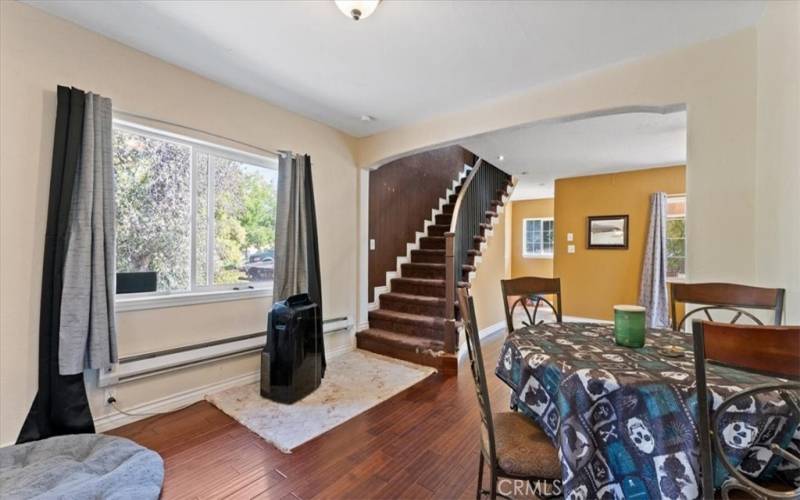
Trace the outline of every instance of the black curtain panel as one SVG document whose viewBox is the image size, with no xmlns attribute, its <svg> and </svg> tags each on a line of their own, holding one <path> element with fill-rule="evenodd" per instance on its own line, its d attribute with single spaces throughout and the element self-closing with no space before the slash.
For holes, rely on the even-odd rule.
<svg viewBox="0 0 800 500">
<path fill-rule="evenodd" d="M 322 298 L 317 227 L 312 174 L 311 161 L 311 157 L 305 154 L 305 192 L 307 224 L 307 248 L 308 286 L 308 293 L 312 301 L 318 304 L 319 308 L 318 325 L 318 331 L 322 331 L 322 321 L 323 315 Z M 321 346 L 322 360 L 322 373 L 324 377 L 326 366 L 326 360 L 323 346 Z"/>
<path fill-rule="evenodd" d="M 75 180 L 82 147 L 85 93 L 81 90 L 59 86 L 57 90 L 57 109 L 44 254 L 40 311 L 39 344 L 38 390 L 28 415 L 20 432 L 17 443 L 33 441 L 57 435 L 95 432 L 82 374 L 63 376 L 59 374 L 59 334 L 63 273 L 68 237 L 68 224 Z"/>
</svg>

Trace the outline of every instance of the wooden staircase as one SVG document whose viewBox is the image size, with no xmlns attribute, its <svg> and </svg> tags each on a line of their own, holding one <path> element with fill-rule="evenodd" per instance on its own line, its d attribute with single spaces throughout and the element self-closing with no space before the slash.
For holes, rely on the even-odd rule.
<svg viewBox="0 0 800 500">
<path fill-rule="evenodd" d="M 426 230 L 425 235 L 419 239 L 419 248 L 410 250 L 410 261 L 400 265 L 400 276 L 389 280 L 389 292 L 377 296 L 378 308 L 369 312 L 369 328 L 356 334 L 358 348 L 424 365 L 433 366 L 446 373 L 455 373 L 457 365 L 457 353 L 452 339 L 448 342 L 448 317 L 452 322 L 456 309 L 454 301 L 447 305 L 447 277 L 446 258 L 447 238 L 450 233 L 454 211 L 457 207 L 460 191 L 469 181 L 469 175 L 454 190 Z M 486 237 L 492 227 L 492 223 L 509 192 L 511 177 L 502 189 L 493 191 L 492 209 L 485 212 L 485 219 L 476 230 L 471 239 L 472 247 L 468 249 L 459 274 L 457 286 L 468 286 L 481 256 L 481 245 L 487 241 Z"/>
</svg>

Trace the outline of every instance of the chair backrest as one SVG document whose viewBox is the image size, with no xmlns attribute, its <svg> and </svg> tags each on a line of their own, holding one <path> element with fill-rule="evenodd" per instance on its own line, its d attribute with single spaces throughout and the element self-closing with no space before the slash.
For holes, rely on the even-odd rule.
<svg viewBox="0 0 800 500">
<path fill-rule="evenodd" d="M 744 316 L 748 318 L 758 325 L 763 324 L 757 317 L 742 308 L 774 310 L 774 325 L 781 325 L 785 290 L 776 288 L 764 288 L 728 283 L 671 283 L 670 288 L 672 328 L 677 331 L 682 329 L 687 319 L 696 313 L 703 312 L 709 321 L 714 321 L 709 311 L 716 310 L 726 310 L 736 312 L 730 323 L 735 323 Z M 677 302 L 688 303 L 699 306 L 685 313 L 679 320 L 676 313 L 676 306 Z"/>
<path fill-rule="evenodd" d="M 780 382 L 776 380 L 775 384 L 760 385 L 738 392 L 725 400 L 717 407 L 713 420 L 711 419 L 706 375 L 707 363 L 729 366 L 740 370 L 796 380 L 800 380 L 800 326 L 735 325 L 694 320 L 692 324 L 694 347 L 696 385 L 698 393 L 698 419 L 701 449 L 700 453 L 704 498 L 713 499 L 713 454 L 714 452 L 729 474 L 748 490 L 756 492 L 768 498 L 797 498 L 800 488 L 796 489 L 787 496 L 786 492 L 778 493 L 757 485 L 743 475 L 728 460 L 719 439 L 719 426 L 726 409 L 741 399 L 760 393 L 778 392 L 790 408 L 800 414 L 797 402 L 787 391 L 800 391 L 800 382 Z"/>
<path fill-rule="evenodd" d="M 527 317 L 527 322 L 523 322 L 524 326 L 536 325 L 536 317 L 539 307 L 543 303 L 553 310 L 558 323 L 562 323 L 561 286 L 559 278 L 522 277 L 511 279 L 501 280 L 501 289 L 507 325 L 509 332 L 514 331 L 513 316 L 518 306 L 523 310 Z M 555 295 L 555 305 L 544 296 Z"/>
<path fill-rule="evenodd" d="M 457 291 L 457 300 L 460 311 L 462 324 L 464 328 L 470 366 L 478 401 L 481 421 L 481 442 L 482 450 L 491 465 L 496 463 L 496 452 L 493 422 L 485 371 L 473 301 L 469 295 L 467 287 L 459 287 Z"/>
</svg>

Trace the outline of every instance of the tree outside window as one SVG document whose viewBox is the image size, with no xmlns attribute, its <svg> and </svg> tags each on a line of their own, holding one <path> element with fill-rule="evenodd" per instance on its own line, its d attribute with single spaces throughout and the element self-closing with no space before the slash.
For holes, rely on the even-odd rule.
<svg viewBox="0 0 800 500">
<path fill-rule="evenodd" d="M 667 212 L 667 275 L 668 279 L 679 280 L 685 279 L 686 273 L 686 230 L 685 226 L 686 218 L 686 195 L 676 195 L 668 197 Z"/>
</svg>

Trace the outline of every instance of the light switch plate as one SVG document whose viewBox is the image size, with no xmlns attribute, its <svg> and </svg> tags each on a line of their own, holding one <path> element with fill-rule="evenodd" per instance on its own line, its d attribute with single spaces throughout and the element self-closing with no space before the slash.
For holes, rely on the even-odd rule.
<svg viewBox="0 0 800 500">
<path fill-rule="evenodd" d="M 574 254 L 575 252 L 575 245 L 568 245 L 567 248 L 567 253 L 570 254 Z"/>
<path fill-rule="evenodd" d="M 371 250 L 375 250 L 375 241 L 374 239 L 370 239 L 369 242 L 369 249 Z"/>
<path fill-rule="evenodd" d="M 569 232 L 568 234 L 567 232 L 567 241 L 573 241 L 573 233 Z"/>
</svg>

